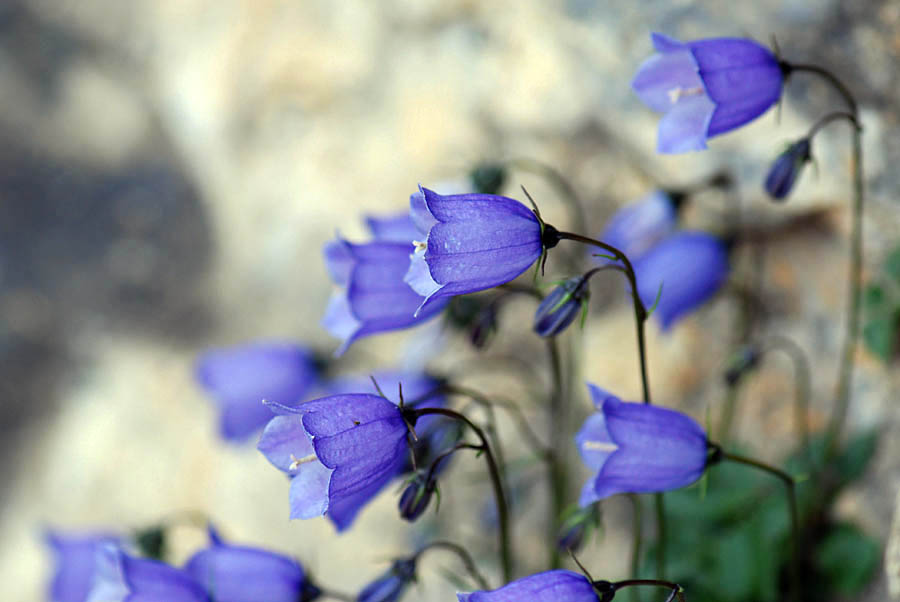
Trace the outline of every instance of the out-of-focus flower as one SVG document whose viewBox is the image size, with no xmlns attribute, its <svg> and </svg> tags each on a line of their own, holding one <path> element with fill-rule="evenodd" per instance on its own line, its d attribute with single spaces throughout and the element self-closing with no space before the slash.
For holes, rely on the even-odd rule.
<svg viewBox="0 0 900 602">
<path fill-rule="evenodd" d="M 765 181 L 765 189 L 772 198 L 777 201 L 784 200 L 790 193 L 803 168 L 811 159 L 811 144 L 809 138 L 804 138 L 792 144 L 776 158 L 769 171 Z"/>
<path fill-rule="evenodd" d="M 414 557 L 395 561 L 389 570 L 367 585 L 357 596 L 357 602 L 397 602 L 407 588 L 416 578 L 416 563 Z"/>
<path fill-rule="evenodd" d="M 644 103 L 657 112 L 664 113 L 659 125 L 657 150 L 662 153 L 676 153 L 705 149 L 707 139 L 737 128 L 755 119 L 777 102 L 781 95 L 783 76 L 779 61 L 770 50 L 752 40 L 737 38 L 711 38 L 684 43 L 654 32 L 651 38 L 657 53 L 644 62 L 632 82 L 632 87 Z"/>
<path fill-rule="evenodd" d="M 576 436 L 575 441 L 584 462 L 596 474 L 589 479 L 582 490 L 579 504 L 584 506 L 617 493 L 638 493 L 657 492 L 675 489 L 691 484 L 701 476 L 706 467 L 708 446 L 705 432 L 693 419 L 677 411 L 646 404 L 623 402 L 618 398 L 593 385 L 588 386 L 597 412 L 588 418 Z"/>
<path fill-rule="evenodd" d="M 86 602 L 124 602 L 141 601 L 154 602 L 158 601 L 175 602 L 211 602 L 200 583 L 184 570 L 177 569 L 157 561 L 132 557 L 113 547 L 106 547 L 98 553 L 97 567 L 94 583 Z"/>
<path fill-rule="evenodd" d="M 318 383 L 318 371 L 311 351 L 299 345 L 281 342 L 258 342 L 238 346 L 208 351 L 199 357 L 195 366 L 196 379 L 221 408 L 220 429 L 223 438 L 236 441 L 243 440 L 263 427 L 271 418 L 271 411 L 262 402 L 266 400 L 286 405 L 294 405 L 302 401 Z"/>
<path fill-rule="evenodd" d="M 405 280 L 417 293 L 430 300 L 489 289 L 512 280 L 529 268 L 541 255 L 543 250 L 541 225 L 534 213 L 516 200 L 501 196 L 481 194 L 441 195 L 421 187 L 410 199 L 411 216 L 425 239 L 417 243 Z M 420 314 L 428 307 L 423 303 Z"/>
<path fill-rule="evenodd" d="M 334 294 L 321 324 L 332 334 L 343 341 L 335 355 L 341 355 L 353 341 L 372 334 L 408 328 L 424 322 L 442 311 L 448 300 L 439 298 L 427 301 L 404 281 L 410 262 L 409 257 L 414 248 L 411 242 L 402 243 L 377 241 L 366 244 L 355 244 L 339 239 L 327 244 L 324 252 L 327 266 L 334 282 L 344 289 Z"/>
<path fill-rule="evenodd" d="M 204 586 L 215 602 L 297 602 L 314 600 L 320 591 L 308 583 L 303 568 L 294 560 L 286 556 L 257 548 L 225 544 L 211 529 L 212 546 L 194 554 L 186 564 L 185 571 Z"/>
<path fill-rule="evenodd" d="M 498 589 L 490 591 L 477 591 L 469 593 L 457 593 L 458 602 L 597 602 L 599 598 L 591 583 L 585 576 L 566 570 L 557 569 L 528 576 L 514 581 Z"/>
<path fill-rule="evenodd" d="M 410 243 L 419 236 L 419 232 L 412 220 L 408 211 L 396 214 L 379 216 L 368 216 L 365 218 L 366 224 L 372 235 L 375 241 Z"/>
<path fill-rule="evenodd" d="M 564 513 L 557 541 L 557 547 L 562 551 L 578 551 L 592 531 L 601 529 L 601 515 L 598 504 L 590 504 L 586 507 L 574 506 Z"/>
<path fill-rule="evenodd" d="M 257 447 L 274 466 L 292 476 L 290 492 L 290 517 L 305 519 L 327 514 L 340 532 L 349 527 L 360 509 L 396 475 L 407 454 L 407 425 L 399 407 L 381 396 L 365 394 L 340 394 L 307 402 L 295 408 L 272 408 L 281 415 L 272 419 L 266 427 Z"/>
<path fill-rule="evenodd" d="M 84 602 L 90 590 L 97 563 L 97 554 L 106 546 L 118 546 L 119 538 L 110 534 L 70 534 L 51 531 L 46 533 L 44 538 L 54 555 L 54 572 L 49 591 L 49 599 L 53 602 Z"/>
<path fill-rule="evenodd" d="M 556 336 L 567 328 L 574 320 L 582 310 L 589 297 L 588 277 L 578 276 L 569 279 L 557 286 L 542 301 L 537 308 L 534 319 L 533 328 L 538 335 L 544 337 Z"/>
<path fill-rule="evenodd" d="M 599 239 L 621 251 L 633 262 L 675 230 L 677 223 L 677 208 L 675 200 L 667 192 L 656 190 L 645 197 L 623 207 L 611 217 Z"/>
<path fill-rule="evenodd" d="M 707 233 L 691 231 L 681 231 L 667 238 L 642 256 L 633 266 L 636 273 L 638 292 L 645 306 L 650 308 L 659 296 L 655 312 L 659 317 L 662 329 L 667 330 L 680 318 L 703 304 L 717 292 L 727 279 L 729 269 L 728 252 L 726 245 L 718 238 Z"/>
<path fill-rule="evenodd" d="M 433 472 L 427 471 L 415 474 L 406 486 L 400 498 L 398 505 L 401 518 L 408 521 L 413 522 L 418 519 L 427 508 L 433 495 L 437 488 Z"/>
</svg>

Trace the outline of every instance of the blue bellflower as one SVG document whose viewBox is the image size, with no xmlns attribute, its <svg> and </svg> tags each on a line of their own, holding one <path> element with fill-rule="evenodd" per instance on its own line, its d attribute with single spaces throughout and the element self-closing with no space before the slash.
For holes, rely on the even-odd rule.
<svg viewBox="0 0 900 602">
<path fill-rule="evenodd" d="M 595 472 L 582 489 L 579 503 L 583 508 L 596 501 L 618 493 L 640 493 L 659 492 L 683 487 L 696 481 L 705 470 L 707 459 L 707 440 L 705 432 L 693 419 L 677 411 L 642 403 L 628 403 L 589 383 L 590 393 L 597 412 L 589 417 L 575 437 L 576 444 L 585 464 Z"/>
<path fill-rule="evenodd" d="M 281 415 L 272 419 L 266 427 L 257 447 L 272 464 L 292 477 L 290 492 L 290 517 L 307 519 L 326 514 L 340 532 L 349 527 L 362 507 L 395 477 L 408 454 L 407 425 L 398 406 L 382 397 L 368 394 L 340 394 L 307 402 L 295 408 L 272 408 Z"/>
<path fill-rule="evenodd" d="M 809 138 L 804 138 L 792 144 L 782 153 L 774 161 L 767 175 L 764 186 L 769 195 L 775 200 L 780 201 L 785 199 L 791 192 L 803 168 L 811 159 L 811 143 Z"/>
<path fill-rule="evenodd" d="M 667 330 L 678 320 L 710 299 L 726 281 L 729 272 L 728 249 L 721 240 L 707 233 L 691 231 L 684 231 L 674 234 L 652 248 L 633 264 L 636 276 L 639 295 L 646 307 L 650 308 L 659 295 L 654 315 L 658 316 L 663 330 Z"/>
<path fill-rule="evenodd" d="M 537 308 L 534 319 L 533 328 L 538 335 L 544 337 L 555 336 L 565 330 L 581 312 L 589 296 L 588 281 L 584 276 L 578 276 L 568 279 L 553 289 L 542 301 Z"/>
<path fill-rule="evenodd" d="M 415 559 L 406 559 L 396 560 L 387 572 L 370 583 L 357 595 L 357 602 L 395 602 L 400 599 L 410 583 L 416 579 L 416 566 Z"/>
<path fill-rule="evenodd" d="M 531 266 L 541 255 L 543 250 L 541 225 L 534 213 L 516 200 L 501 196 L 482 194 L 441 195 L 421 186 L 410 198 L 411 216 L 424 239 L 418 242 L 405 280 L 418 293 L 429 300 L 481 291 L 513 280 Z M 424 303 L 420 313 L 426 309 Z"/>
<path fill-rule="evenodd" d="M 215 602 L 297 602 L 314 599 L 308 593 L 306 578 L 303 568 L 294 560 L 286 556 L 257 548 L 225 544 L 211 528 L 212 546 L 194 554 L 185 566 L 185 571 L 205 587 Z"/>
<path fill-rule="evenodd" d="M 356 339 L 377 333 L 409 328 L 436 316 L 446 305 L 447 299 L 435 299 L 428 302 L 404 281 L 410 262 L 409 257 L 414 248 L 411 242 L 377 241 L 365 244 L 355 244 L 339 239 L 326 245 L 324 252 L 327 266 L 332 279 L 342 290 L 332 297 L 321 324 L 334 336 L 343 340 L 335 355 L 341 355 Z"/>
<path fill-rule="evenodd" d="M 211 602 L 201 584 L 186 572 L 157 561 L 132 557 L 114 548 L 106 547 L 98 555 L 98 566 L 94 582 L 86 602 L 154 602 L 158 601 L 175 602 Z"/>
<path fill-rule="evenodd" d="M 304 347 L 290 343 L 258 342 L 233 347 L 208 351 L 199 357 L 195 366 L 196 379 L 221 408 L 220 431 L 225 440 L 241 441 L 258 431 L 271 419 L 272 413 L 262 402 L 266 400 L 286 405 L 294 405 L 304 400 L 318 382 L 318 373 L 312 352 Z"/>
<path fill-rule="evenodd" d="M 49 598 L 52 602 L 84 602 L 90 590 L 97 563 L 97 555 L 105 546 L 117 546 L 120 538 L 106 534 L 66 534 L 55 532 L 47 532 L 44 540 L 54 553 L 54 574 L 50 585 Z"/>
<path fill-rule="evenodd" d="M 557 569 L 528 576 L 514 581 L 498 589 L 490 591 L 479 591 L 457 594 L 458 602 L 597 602 L 599 598 L 590 581 L 584 576 L 568 570 Z"/>
<path fill-rule="evenodd" d="M 407 210 L 398 214 L 375 216 L 368 216 L 365 218 L 366 224 L 375 241 L 389 242 L 410 243 L 417 238 L 420 234 Z"/>
<path fill-rule="evenodd" d="M 657 149 L 662 153 L 678 153 L 705 149 L 707 139 L 735 129 L 757 118 L 779 100 L 782 90 L 783 74 L 778 60 L 770 50 L 752 40 L 737 38 L 711 38 L 684 43 L 654 32 L 651 38 L 657 53 L 644 62 L 632 82 L 632 87 L 642 101 L 653 110 L 664 114 L 659 125 Z"/>
<path fill-rule="evenodd" d="M 656 190 L 645 197 L 621 208 L 611 217 L 599 238 L 602 241 L 620 250 L 633 262 L 674 231 L 677 224 L 677 210 L 673 199 L 664 191 Z M 597 259 L 604 259 L 602 263 L 609 261 L 603 258 Z M 598 252 L 592 248 L 592 253 Z"/>
</svg>

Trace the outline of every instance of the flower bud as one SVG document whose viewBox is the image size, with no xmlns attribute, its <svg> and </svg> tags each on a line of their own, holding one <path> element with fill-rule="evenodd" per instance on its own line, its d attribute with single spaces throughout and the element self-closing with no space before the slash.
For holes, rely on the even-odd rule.
<svg viewBox="0 0 900 602">
<path fill-rule="evenodd" d="M 415 580 L 416 567 L 414 558 L 396 560 L 388 571 L 365 587 L 357 597 L 357 602 L 396 602 L 402 595 L 409 584 Z"/>
<path fill-rule="evenodd" d="M 774 200 L 782 202 L 790 193 L 805 164 L 811 160 L 810 138 L 804 138 L 792 144 L 776 158 L 771 167 L 765 181 L 765 189 Z"/>
<path fill-rule="evenodd" d="M 735 386 L 744 374 L 757 366 L 760 358 L 760 352 L 758 348 L 748 345 L 738 350 L 729 358 L 724 375 L 724 379 L 727 385 L 731 386 Z"/>
<path fill-rule="evenodd" d="M 432 495 L 436 489 L 436 483 L 433 476 L 417 473 L 412 479 L 402 493 L 398 506 L 400 511 L 401 518 L 411 522 L 415 521 L 427 508 L 430 502 Z"/>
<path fill-rule="evenodd" d="M 564 515 L 562 523 L 557 539 L 557 547 L 563 551 L 570 550 L 574 552 L 579 550 L 594 528 L 600 528 L 600 518 L 599 505 L 592 503 L 585 507 L 576 507 L 570 510 Z"/>
<path fill-rule="evenodd" d="M 589 293 L 587 286 L 587 280 L 581 276 L 568 279 L 554 289 L 541 303 L 537 309 L 534 320 L 534 329 L 537 334 L 543 337 L 555 336 L 567 328 L 574 320 L 581 310 L 583 302 L 587 300 Z"/>
</svg>

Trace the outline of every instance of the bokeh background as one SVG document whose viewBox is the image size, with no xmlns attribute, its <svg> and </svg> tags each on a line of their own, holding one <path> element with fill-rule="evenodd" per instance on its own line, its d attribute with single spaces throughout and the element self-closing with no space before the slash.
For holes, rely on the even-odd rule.
<svg viewBox="0 0 900 602">
<path fill-rule="evenodd" d="M 766 201 L 760 183 L 775 152 L 841 101 L 816 81 L 800 76 L 790 83 L 782 105 L 748 127 L 714 141 L 705 154 L 655 155 L 656 118 L 629 90 L 633 71 L 650 52 L 649 30 L 684 38 L 746 34 L 766 43 L 775 35 L 786 58 L 832 66 L 861 99 L 867 175 L 866 278 L 875 278 L 884 256 L 900 241 L 900 143 L 897 96 L 900 85 L 900 2 L 890 0 L 849 3 L 833 0 L 738 3 L 672 1 L 276 0 L 4 0 L 0 5 L 0 290 L 0 598 L 41 601 L 51 565 L 40 538 L 42 528 L 131 530 L 187 508 L 207 513 L 234 539 L 299 555 L 323 581 L 351 591 L 382 570 L 391 556 L 408 550 L 417 530 L 396 520 L 393 493 L 387 492 L 362 514 L 353 532 L 337 537 L 326 520 L 287 522 L 287 483 L 252 447 L 223 445 L 216 436 L 215 411 L 192 381 L 192 361 L 203 349 L 261 338 L 297 339 L 329 352 L 337 345 L 318 325 L 330 291 L 319 248 L 336 230 L 359 239 L 361 214 L 403 209 L 416 185 L 456 181 L 481 160 L 533 157 L 559 168 L 586 200 L 592 221 L 582 230 L 596 233 L 614 209 L 660 185 L 688 185 L 723 167 L 734 171 L 748 224 L 767 241 L 759 292 L 767 302 L 767 331 L 789 334 L 814 360 L 814 427 L 829 410 L 841 333 L 849 211 L 849 140 L 844 125 L 833 126 L 816 139 L 817 170 L 808 170 L 789 204 L 775 207 Z M 722 296 L 666 335 L 650 327 L 650 369 L 657 400 L 701 416 L 722 401 L 721 373 L 735 301 Z M 839 511 L 886 539 L 900 482 L 900 373 L 861 348 L 849 420 L 853 429 L 879 424 L 885 433 L 869 476 L 839 501 Z M 631 317 L 617 281 L 597 279 L 595 309 L 584 332 L 584 376 L 627 398 L 639 396 Z M 764 458 L 777 461 L 790 433 L 791 366 L 773 358 L 744 393 L 737 433 Z M 464 463 L 436 521 L 452 524 L 459 539 L 478 538 L 485 488 L 473 478 L 480 466 Z M 628 507 L 615 499 L 606 508 L 604 540 L 584 556 L 595 575 L 623 577 L 628 555 Z M 369 368 L 409 360 L 408 336 L 391 335 L 356 344 L 347 361 Z M 527 185 L 551 223 L 567 218 L 552 189 L 533 175 L 515 174 L 508 191 Z M 729 199 L 713 194 L 701 197 L 688 213 L 689 222 L 715 230 L 730 213 Z M 410 597 L 451 599 L 452 590 L 435 559 L 424 566 L 423 583 Z M 885 600 L 900 577 L 880 570 L 865 600 Z M 192 529 L 179 529 L 174 546 L 181 558 L 203 539 Z M 503 334 L 496 345 L 530 341 L 528 332 Z M 449 345 L 460 358 L 466 353 L 458 341 Z"/>
</svg>

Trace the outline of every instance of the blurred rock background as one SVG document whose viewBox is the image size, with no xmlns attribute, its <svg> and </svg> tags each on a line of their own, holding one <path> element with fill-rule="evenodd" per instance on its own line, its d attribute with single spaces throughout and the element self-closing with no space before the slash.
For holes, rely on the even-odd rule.
<svg viewBox="0 0 900 602">
<path fill-rule="evenodd" d="M 360 214 L 402 209 L 415 185 L 458 178 L 481 160 L 531 156 L 561 169 L 588 202 L 594 233 L 615 208 L 658 185 L 687 185 L 723 167 L 734 170 L 749 223 L 768 240 L 762 288 L 770 312 L 767 329 L 794 337 L 814 359 L 814 422 L 830 408 L 845 297 L 849 145 L 846 127 L 832 126 L 816 140 L 817 175 L 809 169 L 788 205 L 772 206 L 763 197 L 761 182 L 774 153 L 840 100 L 812 78 L 796 76 L 780 108 L 738 132 L 716 139 L 707 153 L 665 157 L 654 154 L 657 117 L 636 100 L 628 84 L 638 64 L 651 53 L 649 30 L 687 39 L 723 35 L 775 36 L 786 58 L 830 66 L 851 85 L 863 108 L 868 197 L 865 233 L 867 275 L 872 276 L 900 238 L 898 105 L 900 42 L 900 4 L 893 0 L 849 4 L 833 0 L 744 3 L 436 0 L 257 1 L 161 0 L 6 0 L 0 6 L 0 440 L 6 462 L 0 463 L 0 593 L 4 600 L 42 600 L 49 568 L 40 529 L 136 528 L 183 509 L 206 511 L 232 538 L 300 555 L 321 579 L 351 590 L 381 571 L 390 555 L 407 551 L 415 529 L 395 520 L 395 497 L 386 493 L 340 538 L 325 520 L 287 522 L 287 484 L 252 447 L 225 446 L 216 439 L 214 411 L 192 382 L 192 360 L 204 348 L 266 337 L 299 339 L 330 351 L 336 344 L 317 326 L 330 290 L 319 248 L 338 228 L 351 239 L 361 235 Z M 734 301 L 722 297 L 665 336 L 651 326 L 650 368 L 657 399 L 701 415 L 723 398 L 719 379 Z M 900 480 L 898 371 L 861 350 L 850 418 L 853 429 L 879 423 L 885 430 L 877 460 L 863 486 L 846 494 L 839 507 L 875 534 L 886 533 Z M 629 398 L 639 395 L 630 316 L 611 277 L 583 336 L 587 350 L 583 375 Z M 744 393 L 738 435 L 771 460 L 784 450 L 790 429 L 791 368 L 772 359 Z M 614 500 L 607 508 L 605 541 L 585 557 L 594 572 L 612 579 L 626 574 L 628 507 Z M 480 530 L 472 515 L 484 490 L 471 482 L 478 465 L 468 464 L 445 506 L 462 540 Z M 359 343 L 349 361 L 396 363 L 404 336 L 393 335 Z M 552 223 L 567 219 L 551 188 L 530 174 L 516 174 L 508 192 L 525 183 Z M 730 213 L 728 200 L 710 194 L 690 209 L 689 221 L 716 229 Z M 453 590 L 432 562 L 415 597 L 447 599 Z M 888 582 L 880 573 L 866 600 L 885 600 Z M 181 554 L 200 539 L 186 529 Z M 528 339 L 523 333 L 501 337 L 500 343 Z"/>
</svg>

